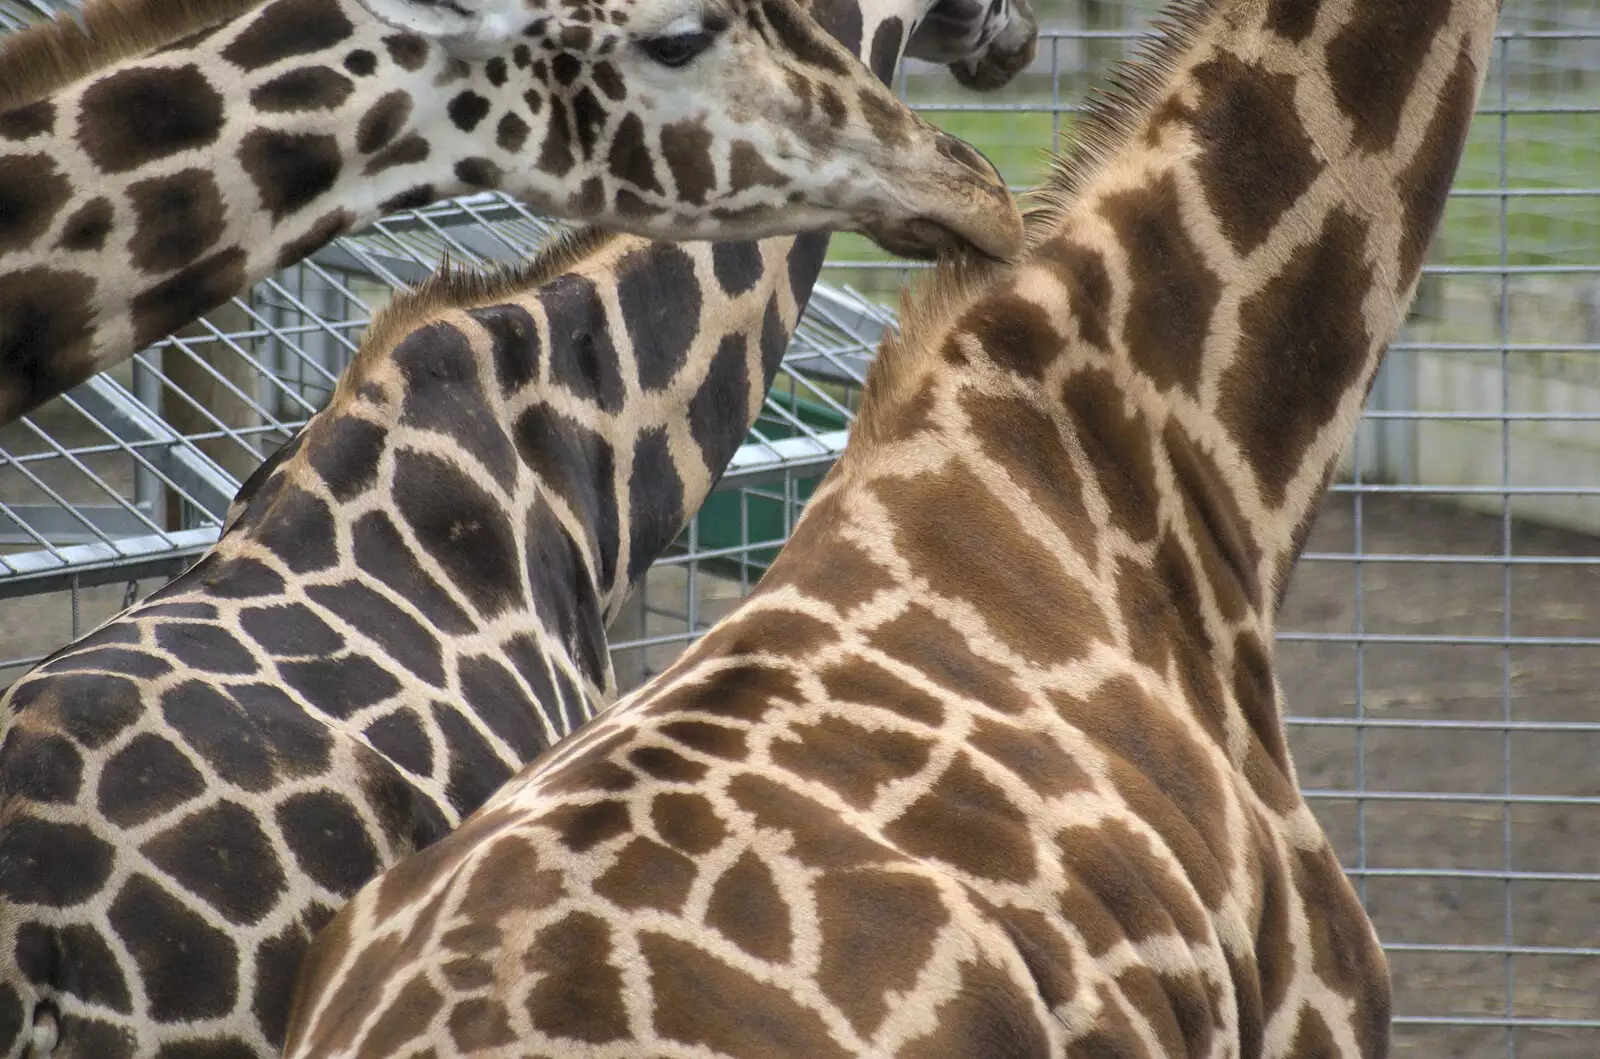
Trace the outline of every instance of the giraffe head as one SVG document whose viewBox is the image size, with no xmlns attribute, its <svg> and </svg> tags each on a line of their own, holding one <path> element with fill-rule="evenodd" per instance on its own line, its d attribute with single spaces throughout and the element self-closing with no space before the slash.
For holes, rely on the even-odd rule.
<svg viewBox="0 0 1600 1059">
<path fill-rule="evenodd" d="M 991 257 L 1012 258 L 1020 247 L 1021 222 L 1000 175 L 980 153 L 916 115 L 793 0 L 359 0 L 381 22 L 436 43 L 463 72 L 482 63 L 485 76 L 443 94 L 481 145 L 483 113 L 509 113 L 507 136 L 491 135 L 501 152 L 479 160 L 495 170 L 484 183 L 522 194 L 521 172 L 546 199 L 552 174 L 571 192 L 554 210 L 643 235 L 672 238 L 750 238 L 825 229 L 860 231 L 891 251 L 915 258 L 969 245 Z M 569 135 L 518 139 L 523 110 Z"/>
</svg>

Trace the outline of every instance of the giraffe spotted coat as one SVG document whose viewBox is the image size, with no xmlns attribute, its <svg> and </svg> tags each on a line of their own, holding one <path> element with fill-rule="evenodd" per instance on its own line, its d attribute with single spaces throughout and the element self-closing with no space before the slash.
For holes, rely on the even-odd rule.
<svg viewBox="0 0 1600 1059">
<path fill-rule="evenodd" d="M 198 317 L 272 272 L 382 214 L 459 194 L 501 188 L 542 213 L 581 218 L 659 238 L 742 238 L 834 228 L 862 229 L 891 249 L 918 256 L 966 240 L 1001 257 L 1015 253 L 1021 227 L 999 175 L 975 151 L 918 118 L 793 0 L 481 0 L 478 8 L 419 0 L 272 0 L 240 10 L 239 0 L 92 0 L 88 41 L 71 18 L 38 27 L 0 44 L 0 426 Z M 1002 70 L 1019 47 L 1009 20 L 979 21 L 963 56 Z M 925 48 L 954 38 L 942 25 Z"/>
<path fill-rule="evenodd" d="M 677 246 L 589 232 L 508 275 L 442 277 L 379 315 L 329 406 L 244 484 L 220 541 L 193 570 L 23 677 L 0 701 L 0 1057 L 40 1059 L 262 1059 L 280 1054 L 292 974 L 312 934 L 364 880 L 445 832 L 521 765 L 615 694 L 603 630 L 638 574 L 677 535 L 747 433 L 824 258 L 827 236 Z M 926 0 L 820 4 L 821 23 L 887 79 L 907 37 L 956 56 L 972 22 L 998 17 L 968 5 L 925 27 Z M 987 49 L 974 68 L 977 83 L 999 84 L 1031 58 L 1033 16 L 1027 5 L 995 0 L 1006 13 L 993 32 L 1029 44 Z"/>
<path fill-rule="evenodd" d="M 301 971 L 286 1051 L 290 1059 L 390 1056 L 743 1057 L 1377 1059 L 1387 1053 L 1390 994 L 1386 961 L 1355 893 L 1295 784 L 1272 665 L 1273 624 L 1283 589 L 1372 377 L 1411 297 L 1465 139 L 1498 16 L 1495 0 L 1222 0 L 1180 8 L 1170 43 L 1128 76 L 1128 93 L 1099 112 L 1029 223 L 1029 250 L 1016 268 L 948 268 L 907 308 L 905 333 L 879 356 L 848 448 L 753 596 L 661 676 L 532 764 L 451 835 L 367 885 L 318 937 Z"/>
</svg>

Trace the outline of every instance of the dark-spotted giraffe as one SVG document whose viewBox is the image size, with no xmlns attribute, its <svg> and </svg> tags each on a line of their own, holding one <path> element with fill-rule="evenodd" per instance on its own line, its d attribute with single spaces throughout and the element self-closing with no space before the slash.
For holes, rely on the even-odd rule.
<svg viewBox="0 0 1600 1059">
<path fill-rule="evenodd" d="M 243 486 L 218 545 L 191 572 L 42 665 L 0 699 L 0 1056 L 66 1059 L 262 1059 L 280 1054 L 292 973 L 312 934 L 364 880 L 447 831 L 520 766 L 615 695 L 603 629 L 643 569 L 674 539 L 746 435 L 821 266 L 828 237 L 675 246 L 588 233 L 561 245 L 524 270 L 491 278 L 451 274 L 400 300 L 375 322 L 329 406 Z M 887 77 L 928 0 L 875 0 L 818 6 L 821 23 Z M 991 50 L 972 68 L 977 83 L 1000 84 L 1032 58 L 1033 16 L 1026 4 L 997 0 L 1007 13 L 997 31 L 1020 46 Z M 911 36 L 950 55 L 965 22 L 945 17 Z"/>
<path fill-rule="evenodd" d="M 1170 36 L 1093 118 L 1028 224 L 1028 249 L 1016 266 L 948 266 L 915 297 L 872 371 L 850 443 L 753 596 L 661 676 L 532 764 L 451 835 L 367 885 L 318 937 L 301 970 L 286 1052 L 291 1059 L 367 1056 L 846 1057 L 1377 1059 L 1388 1052 L 1388 965 L 1355 893 L 1299 791 L 1286 745 L 1272 655 L 1275 613 L 1307 529 L 1414 288 L 1461 152 L 1492 45 L 1496 0 L 1219 0 L 1176 9 Z"/>
<path fill-rule="evenodd" d="M 795 0 L 208 0 L 90 0 L 85 27 L 69 16 L 8 38 L 0 48 L 0 426 L 199 316 L 273 271 L 389 211 L 475 190 L 504 189 L 541 211 L 662 238 L 746 238 L 819 229 L 860 229 L 889 248 L 915 257 L 963 241 L 1002 258 L 1016 253 L 1021 226 L 998 174 L 977 152 L 913 114 Z M 964 58 L 1017 47 L 996 21 L 971 27 L 971 42 L 954 40 Z"/>
</svg>

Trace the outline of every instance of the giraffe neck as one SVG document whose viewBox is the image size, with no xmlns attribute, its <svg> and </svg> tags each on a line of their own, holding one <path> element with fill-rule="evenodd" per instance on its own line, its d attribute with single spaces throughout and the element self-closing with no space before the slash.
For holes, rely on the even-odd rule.
<svg viewBox="0 0 1600 1059">
<path fill-rule="evenodd" d="M 1004 391 L 1013 406 L 1046 413 L 1069 437 L 1052 491 L 1138 540 L 1183 551 L 1201 610 L 1215 623 L 1271 622 L 1290 573 L 1387 346 L 1400 326 L 1462 151 L 1485 68 L 1496 11 L 1490 4 L 1432 0 L 1404 11 L 1360 0 L 1299 7 L 1222 2 L 1192 7 L 1137 83 L 1091 116 L 1081 139 L 1091 145 L 1063 163 L 1029 223 L 1030 252 L 1001 279 L 944 277 L 907 310 L 910 333 L 882 357 L 848 462 L 880 463 L 893 444 L 876 444 L 937 385 Z"/>
<path fill-rule="evenodd" d="M 0 422 L 9 421 L 200 315 L 332 239 L 391 211 L 497 185 L 512 153 L 537 144 L 548 193 L 527 195 L 532 208 L 570 214 L 564 177 L 578 155 L 593 148 L 594 127 L 571 122 L 562 103 L 506 99 L 504 66 L 460 63 L 432 42 L 379 24 L 354 0 L 275 0 L 178 44 L 113 65 L 0 117 L 0 173 L 21 198 L 0 225 Z"/>
</svg>

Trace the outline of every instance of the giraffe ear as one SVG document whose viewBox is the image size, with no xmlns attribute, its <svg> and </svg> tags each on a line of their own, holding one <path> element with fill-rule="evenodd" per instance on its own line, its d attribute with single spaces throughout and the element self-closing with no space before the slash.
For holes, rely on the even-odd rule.
<svg viewBox="0 0 1600 1059">
<path fill-rule="evenodd" d="M 518 5 L 500 0 L 358 0 L 376 19 L 395 27 L 434 40 L 452 55 L 466 59 L 481 59 L 503 52 L 518 35 L 522 25 L 516 16 Z"/>
</svg>

